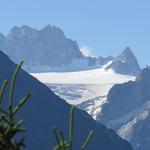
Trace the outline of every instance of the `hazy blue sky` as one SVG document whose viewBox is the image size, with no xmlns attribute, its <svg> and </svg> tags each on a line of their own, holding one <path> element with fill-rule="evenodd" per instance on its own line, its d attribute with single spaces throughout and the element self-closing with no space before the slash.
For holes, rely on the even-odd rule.
<svg viewBox="0 0 150 150">
<path fill-rule="evenodd" d="M 150 64 L 150 0 L 0 0 L 0 32 L 7 34 L 11 28 L 15 25 L 19 26 L 25 24 L 39 29 L 49 24 L 55 25 L 63 29 L 67 37 L 77 41 L 81 48 L 83 46 L 93 49 L 92 50 L 95 55 L 107 56 L 110 55 L 116 55 L 123 50 L 126 46 L 130 46 L 134 52 L 138 59 L 141 65 L 145 66 L 146 64 Z"/>
</svg>

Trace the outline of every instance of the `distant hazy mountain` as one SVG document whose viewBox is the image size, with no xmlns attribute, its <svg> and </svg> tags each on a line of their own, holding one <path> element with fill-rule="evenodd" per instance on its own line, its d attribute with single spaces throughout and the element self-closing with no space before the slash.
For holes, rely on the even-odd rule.
<svg viewBox="0 0 150 150">
<path fill-rule="evenodd" d="M 18 100 L 28 93 L 28 92 L 32 92 L 32 97 L 23 108 L 17 117 L 25 119 L 25 127 L 27 128 L 27 132 L 25 133 L 26 139 L 27 150 L 43 150 L 52 149 L 56 142 L 52 134 L 52 126 L 56 126 L 59 131 L 62 130 L 64 131 L 65 137 L 68 137 L 68 133 L 69 115 L 70 105 L 63 100 L 57 96 L 48 88 L 40 82 L 30 75 L 22 70 L 21 70 L 17 79 L 14 96 L 14 106 L 18 101 Z M 91 129 L 94 130 L 94 135 L 87 149 L 88 150 L 100 150 L 98 149 L 107 150 L 111 149 L 118 150 L 132 150 L 131 145 L 117 136 L 115 132 L 112 130 L 107 129 L 104 125 L 96 123 L 90 116 L 83 112 L 77 109 L 75 115 L 75 127 L 74 140 L 76 144 L 74 144 L 74 149 L 79 150 L 79 145 L 81 145 L 83 140 Z M 2 83 L 6 78 L 10 80 L 13 72 L 16 66 L 6 55 L 0 52 L 0 67 L 1 71 L 0 76 L 0 86 Z M 8 98 L 8 87 L 4 97 L 6 103 Z"/>
<path fill-rule="evenodd" d="M 118 134 L 132 143 L 135 149 L 136 150 L 149 150 L 150 144 L 150 130 L 149 126 L 150 122 L 150 69 L 146 67 L 142 72 L 137 78 L 135 82 L 131 81 L 127 83 L 113 86 L 111 90 L 109 92 L 107 100 L 107 103 L 102 106 L 102 112 L 100 118 L 100 122 L 101 122 L 114 129 L 119 132 L 118 133 Z"/>
<path fill-rule="evenodd" d="M 101 57 L 97 58 L 88 56 L 84 56 L 80 50 L 77 42 L 67 38 L 62 30 L 57 27 L 49 25 L 40 30 L 35 29 L 25 25 L 19 27 L 16 26 L 11 29 L 10 33 L 6 36 L 0 33 L 0 49 L 8 55 L 13 61 L 17 63 L 21 60 L 25 61 L 24 69 L 30 72 L 38 72 L 61 71 L 75 71 L 91 69 L 100 67 L 106 64 L 111 61 L 113 62 L 108 66 L 107 66 L 106 70 L 111 69 L 118 73 L 132 75 L 136 75 L 139 73 L 140 69 L 135 57 L 129 48 L 128 48 L 119 56 L 115 58 L 111 57 L 107 57 L 105 58 Z"/>
<path fill-rule="evenodd" d="M 17 27 L 12 28 L 10 33 L 5 37 L 4 35 L 0 34 L 0 49 L 2 49 L 13 61 L 18 62 L 21 60 L 25 60 L 25 69 L 30 72 L 39 72 L 55 70 L 59 71 L 67 69 L 66 66 L 68 66 L 68 71 L 72 69 L 76 70 L 80 69 L 79 66 L 82 69 L 86 69 L 88 67 L 96 65 L 96 60 L 93 58 L 89 57 L 85 57 L 81 52 L 76 41 L 66 38 L 62 30 L 54 26 L 49 25 L 40 30 L 35 29 L 25 25 L 24 25 L 20 27 L 15 26 Z M 70 64 L 70 69 L 69 67 Z"/>
<path fill-rule="evenodd" d="M 120 55 L 113 59 L 111 64 L 105 68 L 107 69 L 105 70 L 111 69 L 115 71 L 116 73 L 125 74 L 131 75 L 135 75 L 139 74 L 141 70 L 136 58 L 130 48 L 131 47 L 127 47 Z"/>
</svg>

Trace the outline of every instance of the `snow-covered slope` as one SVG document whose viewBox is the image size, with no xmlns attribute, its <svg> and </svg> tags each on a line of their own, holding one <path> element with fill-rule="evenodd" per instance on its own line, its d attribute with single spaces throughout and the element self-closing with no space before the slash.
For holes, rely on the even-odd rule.
<svg viewBox="0 0 150 150">
<path fill-rule="evenodd" d="M 75 72 L 63 72 L 37 73 L 31 74 L 39 80 L 44 83 L 48 86 L 58 95 L 69 103 L 73 105 L 77 105 L 80 108 L 86 111 L 93 116 L 94 120 L 95 119 L 99 113 L 101 109 L 102 103 L 103 105 L 106 101 L 107 95 L 110 88 L 115 84 L 127 82 L 127 81 L 136 79 L 134 78 L 136 77 L 118 74 L 111 70 L 107 71 L 105 69 L 111 62 L 111 61 L 107 63 L 107 64 L 100 68 L 91 70 Z"/>
<path fill-rule="evenodd" d="M 42 82 L 47 83 L 52 83 L 69 84 L 106 84 L 110 87 L 111 84 L 120 83 L 135 79 L 134 77 L 125 75 L 118 74 L 111 70 L 107 71 L 104 70 L 104 69 L 106 65 L 102 67 L 97 69 L 88 70 L 84 71 L 70 72 L 63 72 L 57 73 L 59 72 L 41 73 L 32 73 L 33 76 L 37 78 Z M 105 93 L 109 90 L 105 90 L 107 91 L 102 91 Z M 111 63 L 109 61 L 109 63 L 107 65 Z"/>
</svg>

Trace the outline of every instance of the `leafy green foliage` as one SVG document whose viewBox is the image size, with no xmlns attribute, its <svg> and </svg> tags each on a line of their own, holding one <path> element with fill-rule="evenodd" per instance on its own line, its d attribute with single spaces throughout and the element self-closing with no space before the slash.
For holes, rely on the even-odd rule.
<svg viewBox="0 0 150 150">
<path fill-rule="evenodd" d="M 26 131 L 25 130 L 25 128 L 22 128 L 22 126 L 24 122 L 24 120 L 19 120 L 18 122 L 15 118 L 16 112 L 17 114 L 22 107 L 27 101 L 31 95 L 32 94 L 28 94 L 21 100 L 20 101 L 18 105 L 14 107 L 13 104 L 13 96 L 16 80 L 18 73 L 23 63 L 22 61 L 16 68 L 12 77 L 12 78 L 9 91 L 9 102 L 8 107 L 5 111 L 2 107 L 3 97 L 8 84 L 8 80 L 5 80 L 3 83 L 2 87 L 0 91 L 0 150 L 19 150 L 22 148 L 20 147 L 25 147 L 25 146 L 24 142 L 25 138 L 23 138 L 17 141 L 15 138 L 18 133 Z"/>
<path fill-rule="evenodd" d="M 70 125 L 69 134 L 69 139 L 68 143 L 64 136 L 63 132 L 61 131 L 59 135 L 58 134 L 56 128 L 53 128 L 53 133 L 55 137 L 57 143 L 53 150 L 72 150 L 73 148 L 73 144 L 72 146 L 73 142 L 73 137 L 74 129 L 73 131 L 74 127 L 74 115 L 75 107 L 73 106 L 70 111 L 70 120 L 69 127 Z M 91 139 L 93 134 L 93 131 L 90 131 L 87 137 L 81 146 L 81 150 L 85 150 L 85 149 L 87 145 Z"/>
</svg>

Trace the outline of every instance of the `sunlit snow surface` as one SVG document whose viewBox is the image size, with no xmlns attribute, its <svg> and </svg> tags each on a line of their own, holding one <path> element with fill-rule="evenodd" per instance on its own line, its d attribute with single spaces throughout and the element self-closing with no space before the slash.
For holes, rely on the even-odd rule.
<svg viewBox="0 0 150 150">
<path fill-rule="evenodd" d="M 103 66 L 103 67 L 96 69 L 83 71 L 75 72 L 59 72 L 39 73 L 33 73 L 32 75 L 39 80 L 48 86 L 59 96 L 64 99 L 69 103 L 73 105 L 77 105 L 80 108 L 86 111 L 90 114 L 91 114 L 94 119 L 96 119 L 96 116 L 100 113 L 101 107 L 106 101 L 107 96 L 108 92 L 113 85 L 126 82 L 130 80 L 134 80 L 136 78 L 135 77 L 124 75 L 118 74 L 111 70 L 107 71 L 103 69 L 107 66 Z"/>
</svg>

